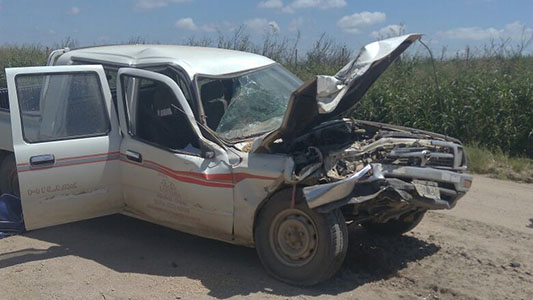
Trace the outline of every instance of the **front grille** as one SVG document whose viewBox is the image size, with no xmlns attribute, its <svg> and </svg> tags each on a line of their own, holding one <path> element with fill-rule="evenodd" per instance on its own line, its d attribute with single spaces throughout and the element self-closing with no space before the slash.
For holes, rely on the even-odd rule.
<svg viewBox="0 0 533 300">
<path fill-rule="evenodd" d="M 455 158 L 453 149 L 446 147 L 440 146 L 433 148 L 401 148 L 393 150 L 388 154 L 388 160 L 386 162 L 398 165 L 425 166 L 445 168 L 454 168 Z"/>
<path fill-rule="evenodd" d="M 431 158 L 427 163 L 427 165 L 431 166 L 444 167 L 453 167 L 454 163 L 454 158 L 452 157 L 431 157 Z"/>
</svg>

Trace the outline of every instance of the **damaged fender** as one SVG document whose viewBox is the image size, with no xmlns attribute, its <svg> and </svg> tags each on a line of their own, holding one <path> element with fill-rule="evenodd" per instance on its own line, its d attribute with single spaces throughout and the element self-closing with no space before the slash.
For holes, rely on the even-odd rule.
<svg viewBox="0 0 533 300">
<path fill-rule="evenodd" d="M 398 175 L 406 169 L 375 163 L 367 165 L 361 170 L 349 177 L 335 182 L 307 187 L 303 188 L 303 194 L 310 208 L 315 209 L 319 212 L 327 212 L 345 205 L 352 204 L 359 204 L 376 198 L 386 192 L 392 192 L 395 196 L 393 198 L 400 202 L 404 202 L 405 206 L 421 209 L 451 209 L 455 205 L 456 201 L 460 199 L 469 188 L 458 188 L 459 193 L 443 188 L 439 188 L 440 193 L 454 197 L 454 202 L 449 202 L 439 198 L 429 198 L 424 195 L 420 194 L 415 184 L 407 182 L 397 178 L 386 178 L 390 175 Z M 444 176 L 448 174 L 454 174 L 451 172 L 435 170 L 429 173 L 427 168 L 423 173 L 417 168 L 409 168 L 417 171 L 419 176 L 439 174 L 439 176 Z M 459 184 L 465 181 L 472 181 L 472 176 L 468 174 L 459 174 L 455 180 Z M 431 176 L 427 176 L 423 179 L 434 180 L 437 178 Z"/>
<path fill-rule="evenodd" d="M 334 201 L 348 197 L 352 192 L 356 183 L 360 182 L 364 178 L 369 181 L 373 181 L 381 179 L 384 179 L 383 175 L 371 164 L 365 166 L 362 170 L 345 179 L 336 182 L 325 184 L 306 187 L 303 188 L 303 194 L 310 208 L 314 208 Z"/>
</svg>

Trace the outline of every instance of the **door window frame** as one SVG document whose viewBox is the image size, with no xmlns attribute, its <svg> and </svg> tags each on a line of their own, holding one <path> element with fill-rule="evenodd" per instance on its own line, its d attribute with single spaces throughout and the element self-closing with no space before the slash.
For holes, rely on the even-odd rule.
<svg viewBox="0 0 533 300">
<path fill-rule="evenodd" d="M 199 109 L 196 97 L 196 92 L 194 88 L 194 83 L 192 79 L 184 69 L 180 66 L 176 64 L 163 64 L 139 66 L 130 66 L 119 64 L 106 63 L 102 62 L 97 62 L 90 60 L 86 60 L 75 58 L 73 61 L 74 65 L 89 65 L 93 64 L 102 65 L 106 74 L 108 71 L 112 72 L 116 72 L 116 84 L 114 88 L 117 93 L 118 91 L 118 80 L 119 82 L 118 73 L 119 69 L 124 68 L 133 68 L 141 70 L 145 70 L 150 71 L 161 74 L 160 71 L 166 69 L 170 69 L 174 71 L 179 79 L 181 79 L 185 85 L 184 87 L 181 86 L 177 81 L 172 78 L 171 79 L 176 82 L 184 94 L 183 88 L 187 89 L 187 93 L 190 95 L 190 99 L 186 99 L 195 117 L 199 120 Z M 110 90 L 113 91 L 113 89 L 110 85 Z"/>
<path fill-rule="evenodd" d="M 140 88 L 140 84 L 136 83 L 133 92 L 128 89 L 126 90 L 122 90 L 122 99 L 120 100 L 123 106 L 124 121 L 126 128 L 124 128 L 126 132 L 132 139 L 149 145 L 168 152 L 198 157 L 202 157 L 200 147 L 198 153 L 188 152 L 181 149 L 175 149 L 146 140 L 132 133 L 130 126 L 130 117 L 131 109 L 128 104 L 126 97 L 129 94 L 137 95 Z M 157 79 L 151 78 L 147 76 L 126 74 L 118 74 L 117 79 L 117 98 L 118 96 L 118 87 L 120 84 L 120 89 L 124 89 L 126 85 L 124 80 L 130 80 L 123 77 L 125 77 L 155 81 L 166 86 L 171 91 L 174 98 L 186 116 L 186 121 L 189 125 L 187 129 L 193 134 L 199 145 L 203 142 L 201 136 L 195 130 L 189 119 L 185 110 L 179 100 L 170 86 L 166 83 Z M 157 73 L 157 71 L 137 69 L 138 70 L 152 72 L 168 78 L 174 82 L 181 91 L 181 88 L 175 80 L 164 74 Z M 137 107 L 137 103 L 131 103 L 134 108 L 136 111 Z M 184 97 L 186 101 L 187 105 L 189 105 L 189 101 Z M 196 119 L 193 111 L 193 117 L 196 122 Z M 138 98 L 133 101 L 138 102 Z"/>
<path fill-rule="evenodd" d="M 19 115 L 21 124 L 21 132 L 23 141 L 28 144 L 35 144 L 51 142 L 63 141 L 86 138 L 108 136 L 112 130 L 112 126 L 108 109 L 105 97 L 104 88 L 102 85 L 101 79 L 99 75 L 96 71 L 68 71 L 64 72 L 49 72 L 30 74 L 18 74 L 14 76 L 15 88 L 16 86 L 14 93 L 18 100 L 17 103 L 19 111 Z M 18 85 L 18 78 L 21 77 L 48 76 L 61 75 L 72 75 L 75 74 L 93 74 L 96 76 L 100 98 L 103 104 L 104 120 L 106 124 L 106 131 L 102 133 L 79 135 L 65 137 L 38 141 L 30 141 L 26 138 L 25 131 L 24 120 L 22 114 L 23 113 L 19 96 Z M 43 84 L 43 88 L 49 88 L 47 83 Z M 40 92 L 43 94 L 44 90 Z"/>
</svg>

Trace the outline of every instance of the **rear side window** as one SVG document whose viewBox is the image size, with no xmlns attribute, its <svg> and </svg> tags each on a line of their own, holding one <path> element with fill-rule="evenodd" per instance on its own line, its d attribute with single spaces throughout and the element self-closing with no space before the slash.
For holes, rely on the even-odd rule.
<svg viewBox="0 0 533 300">
<path fill-rule="evenodd" d="M 73 73 L 26 75 L 17 75 L 16 80 L 17 94 L 21 115 L 24 140 L 31 143 L 104 135 L 111 131 L 104 97 L 98 75 L 92 72 Z"/>
</svg>

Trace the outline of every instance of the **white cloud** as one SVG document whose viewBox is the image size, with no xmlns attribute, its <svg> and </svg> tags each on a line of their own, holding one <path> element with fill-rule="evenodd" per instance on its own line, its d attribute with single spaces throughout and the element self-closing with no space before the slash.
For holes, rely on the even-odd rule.
<svg viewBox="0 0 533 300">
<path fill-rule="evenodd" d="M 282 12 L 293 13 L 296 9 L 311 8 L 327 9 L 334 8 L 338 8 L 343 7 L 347 5 L 346 0 L 295 0 L 288 5 L 282 8 Z"/>
<path fill-rule="evenodd" d="M 372 25 L 384 22 L 386 19 L 386 14 L 382 12 L 371 12 L 365 11 L 360 13 L 356 13 L 342 17 L 336 24 L 344 31 L 349 33 L 358 34 L 362 31 L 361 30 Z"/>
<path fill-rule="evenodd" d="M 442 36 L 449 39 L 464 40 L 473 40 L 478 41 L 494 39 L 521 39 L 524 35 L 529 36 L 533 34 L 533 28 L 530 28 L 517 21 L 513 23 L 508 24 L 502 28 L 497 28 L 491 27 L 487 28 L 475 27 L 463 27 L 452 29 L 451 30 L 438 32 L 438 35 Z"/>
<path fill-rule="evenodd" d="M 295 0 L 288 6 L 291 6 L 293 8 L 304 8 L 315 7 L 319 5 L 322 1 L 320 0 Z"/>
<path fill-rule="evenodd" d="M 340 8 L 346 6 L 347 4 L 345 0 L 329 0 L 327 1 L 322 1 L 321 5 L 318 7 L 322 9 L 336 8 Z"/>
<path fill-rule="evenodd" d="M 258 5 L 258 7 L 263 8 L 279 8 L 283 7 L 283 2 L 280 0 L 267 0 L 265 1 L 260 1 Z"/>
<path fill-rule="evenodd" d="M 135 8 L 143 10 L 147 10 L 157 8 L 165 7 L 172 3 L 177 3 L 190 2 L 194 0 L 134 0 L 135 2 Z"/>
<path fill-rule="evenodd" d="M 197 25 L 194 22 L 192 18 L 183 18 L 177 21 L 176 20 L 175 26 L 178 28 L 182 29 L 191 30 L 193 31 L 198 29 Z"/>
<path fill-rule="evenodd" d="M 471 40 L 484 40 L 494 38 L 498 38 L 502 31 L 498 29 L 490 27 L 491 28 L 471 27 L 463 27 L 457 28 L 442 32 L 438 33 L 450 39 Z"/>
<path fill-rule="evenodd" d="M 300 29 L 304 23 L 305 21 L 303 17 L 298 17 L 293 19 L 292 19 L 289 24 L 289 31 L 294 32 Z"/>
<path fill-rule="evenodd" d="M 274 21 L 270 21 L 264 18 L 254 18 L 256 19 L 245 20 L 244 25 L 252 31 L 258 33 L 264 32 L 270 30 L 276 33 L 280 32 L 280 28 L 278 24 Z"/>
<path fill-rule="evenodd" d="M 73 6 L 69 11 L 68 13 L 72 15 L 78 15 L 81 11 L 81 9 L 79 7 L 75 6 Z"/>
<path fill-rule="evenodd" d="M 186 30 L 195 31 L 213 32 L 217 29 L 215 26 L 211 25 L 203 25 L 199 26 L 195 23 L 193 19 L 188 17 L 189 18 L 184 18 L 180 19 L 175 23 L 175 27 Z"/>
<path fill-rule="evenodd" d="M 381 39 L 386 38 L 393 37 L 401 35 L 405 33 L 407 29 L 405 25 L 401 25 L 391 24 L 393 25 L 388 25 L 378 30 L 371 33 L 371 36 L 377 39 Z"/>
</svg>

